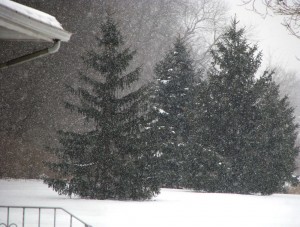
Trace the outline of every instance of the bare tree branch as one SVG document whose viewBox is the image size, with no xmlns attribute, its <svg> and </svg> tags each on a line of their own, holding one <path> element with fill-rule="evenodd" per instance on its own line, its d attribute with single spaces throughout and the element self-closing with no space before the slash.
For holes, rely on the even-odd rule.
<svg viewBox="0 0 300 227">
<path fill-rule="evenodd" d="M 270 11 L 275 14 L 284 16 L 284 20 L 282 24 L 284 25 L 291 34 L 298 38 L 300 38 L 300 1 L 298 0 L 263 0 L 259 1 L 255 0 L 240 0 L 242 1 L 242 5 L 250 5 L 251 10 L 265 17 L 266 16 L 268 15 Z M 260 10 L 258 10 L 258 6 L 261 2 L 265 7 L 265 12 L 260 12 Z"/>
</svg>

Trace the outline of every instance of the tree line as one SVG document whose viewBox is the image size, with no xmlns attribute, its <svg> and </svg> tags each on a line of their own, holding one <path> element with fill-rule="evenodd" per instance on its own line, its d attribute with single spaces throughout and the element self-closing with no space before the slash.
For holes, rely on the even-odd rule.
<svg viewBox="0 0 300 227">
<path fill-rule="evenodd" d="M 109 16 L 101 26 L 101 36 L 97 38 L 98 48 L 90 50 L 83 58 L 86 70 L 79 73 L 80 86 L 76 87 L 66 86 L 75 98 L 64 103 L 66 108 L 84 117 L 88 127 L 83 131 L 59 131 L 59 146 L 48 149 L 56 156 L 56 161 L 46 163 L 53 173 L 52 177 L 45 177 L 43 181 L 60 194 L 78 195 L 83 198 L 102 199 L 148 199 L 159 193 L 160 187 L 187 188 L 199 191 L 241 193 L 256 193 L 269 194 L 282 191 L 286 182 L 291 182 L 295 158 L 299 150 L 295 145 L 297 126 L 294 122 L 293 109 L 289 106 L 288 97 L 280 98 L 278 86 L 272 81 L 272 71 L 265 71 L 260 77 L 255 78 L 260 65 L 262 56 L 256 45 L 251 45 L 245 37 L 244 29 L 239 29 L 236 18 L 211 50 L 212 61 L 207 70 L 198 70 L 185 40 L 179 36 L 165 56 L 154 68 L 155 81 L 130 92 L 126 92 L 141 76 L 143 66 L 128 70 L 136 52 L 124 46 L 124 40 L 113 18 Z"/>
</svg>

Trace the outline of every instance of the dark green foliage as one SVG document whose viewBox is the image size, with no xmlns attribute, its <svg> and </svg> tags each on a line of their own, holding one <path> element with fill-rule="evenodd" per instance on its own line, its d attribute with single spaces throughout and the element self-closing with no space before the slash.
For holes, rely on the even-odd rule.
<svg viewBox="0 0 300 227">
<path fill-rule="evenodd" d="M 293 182 L 293 175 L 295 158 L 299 150 L 295 145 L 297 125 L 294 124 L 293 108 L 289 107 L 288 97 L 280 98 L 279 93 L 279 88 L 272 80 L 271 73 L 266 73 L 257 82 L 254 88 L 258 98 L 255 104 L 259 111 L 256 120 L 256 126 L 253 132 L 255 140 L 253 143 L 253 149 L 259 151 L 247 160 L 249 168 L 244 177 L 249 191 L 254 192 L 260 192 L 264 194 L 269 194 L 283 191 L 284 182 Z"/>
<path fill-rule="evenodd" d="M 151 123 L 151 119 L 148 115 L 148 96 L 149 88 L 145 86 L 129 94 L 121 95 L 124 90 L 129 89 L 130 85 L 139 79 L 141 68 L 125 73 L 135 53 L 127 49 L 122 49 L 123 40 L 113 20 L 109 18 L 101 27 L 102 37 L 98 38 L 99 52 L 90 51 L 84 60 L 89 70 L 85 73 L 81 73 L 82 86 L 75 88 L 69 87 L 70 92 L 80 99 L 78 103 L 66 103 L 67 108 L 84 116 L 93 126 L 90 130 L 83 133 L 59 131 L 60 148 L 53 150 L 58 159 L 58 163 L 49 163 L 50 168 L 56 173 L 56 178 L 46 178 L 45 182 L 59 193 L 71 195 L 75 194 L 84 198 L 103 199 L 148 199 L 159 192 L 157 170 L 158 161 L 154 151 L 146 146 L 152 130 L 148 130 L 147 126 Z"/>
<path fill-rule="evenodd" d="M 268 194 L 280 191 L 286 181 L 291 179 L 297 149 L 294 148 L 296 127 L 293 122 L 293 111 L 289 106 L 286 98 L 280 99 L 277 86 L 271 80 L 270 73 L 266 72 L 260 79 L 254 79 L 261 62 L 261 54 L 257 52 L 257 46 L 250 46 L 245 38 L 243 29 L 237 29 L 237 23 L 235 19 L 231 26 L 223 36 L 212 52 L 213 58 L 212 68 L 208 75 L 208 80 L 198 86 L 197 98 L 191 119 L 192 123 L 190 153 L 189 157 L 190 163 L 196 167 L 191 169 L 189 179 L 190 187 L 199 190 L 222 192 L 249 193 L 259 193 Z"/>
<path fill-rule="evenodd" d="M 155 72 L 157 82 L 156 91 L 155 89 L 154 107 L 157 113 L 157 120 L 156 124 L 157 142 L 159 145 L 159 153 L 162 159 L 161 174 L 163 186 L 168 187 L 180 187 L 182 179 L 182 171 L 185 153 L 184 153 L 188 137 L 189 129 L 187 114 L 190 108 L 192 102 L 195 73 L 192 60 L 184 43 L 181 39 L 177 39 L 172 49 L 166 54 L 165 58 L 156 65 Z"/>
</svg>

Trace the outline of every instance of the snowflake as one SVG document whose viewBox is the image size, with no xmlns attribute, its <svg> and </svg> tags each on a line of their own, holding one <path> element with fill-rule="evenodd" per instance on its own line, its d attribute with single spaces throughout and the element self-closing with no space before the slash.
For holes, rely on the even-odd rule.
<svg viewBox="0 0 300 227">
<path fill-rule="evenodd" d="M 168 80 L 161 80 L 161 83 L 166 84 L 170 81 Z"/>
<path fill-rule="evenodd" d="M 158 109 L 159 113 L 169 115 L 169 113 L 168 113 L 162 109 Z"/>
</svg>

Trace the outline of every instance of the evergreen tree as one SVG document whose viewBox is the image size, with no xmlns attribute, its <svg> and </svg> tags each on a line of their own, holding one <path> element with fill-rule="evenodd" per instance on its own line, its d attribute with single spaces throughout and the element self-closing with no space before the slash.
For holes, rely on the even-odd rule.
<svg viewBox="0 0 300 227">
<path fill-rule="evenodd" d="M 217 152 L 217 143 L 214 142 L 215 137 L 211 133 L 212 125 L 209 124 L 212 122 L 212 117 L 219 113 L 216 111 L 209 107 L 211 99 L 208 95 L 210 91 L 207 80 L 202 80 L 195 88 L 195 97 L 194 104 L 190 110 L 189 114 L 190 128 L 189 139 L 187 146 L 184 167 L 184 186 L 191 189 L 212 192 L 222 191 L 220 187 L 222 181 L 221 176 L 225 176 L 226 170 L 225 166 L 228 164 L 225 158 Z"/>
<path fill-rule="evenodd" d="M 244 177 L 246 182 L 247 189 L 251 192 L 257 192 L 265 194 L 269 194 L 283 191 L 285 182 L 293 182 L 293 173 L 295 166 L 295 159 L 299 150 L 295 145 L 296 137 L 296 132 L 297 126 L 294 122 L 293 108 L 290 107 L 287 97 L 280 98 L 279 91 L 279 86 L 272 81 L 272 76 L 273 72 L 265 72 L 263 76 L 256 82 L 254 90 L 257 97 L 255 105 L 259 111 L 255 123 L 255 129 L 253 132 L 255 140 L 253 143 L 253 150 L 258 151 L 249 156 L 247 163 L 246 173 Z"/>
<path fill-rule="evenodd" d="M 279 190 L 283 183 L 291 177 L 295 155 L 295 126 L 293 122 L 292 111 L 289 107 L 286 99 L 280 101 L 277 87 L 264 76 L 258 80 L 254 79 L 261 62 L 261 54 L 257 50 L 257 45 L 251 46 L 244 37 L 244 29 L 237 29 L 238 22 L 234 20 L 231 27 L 225 33 L 212 52 L 213 59 L 212 68 L 208 74 L 208 82 L 199 88 L 204 90 L 198 92 L 197 103 L 193 121 L 193 145 L 197 143 L 198 149 L 194 149 L 190 159 L 199 161 L 199 166 L 191 174 L 190 179 L 197 179 L 192 184 L 193 188 L 211 191 L 226 192 L 248 193 L 259 192 L 268 194 Z"/>
<path fill-rule="evenodd" d="M 194 126 L 199 128 L 196 137 L 200 144 L 201 153 L 205 152 L 207 159 L 212 160 L 210 164 L 204 168 L 205 174 L 212 175 L 212 178 L 208 177 L 209 183 L 203 182 L 202 184 L 212 188 L 205 188 L 206 190 L 215 191 L 237 192 L 243 189 L 241 178 L 243 164 L 241 158 L 251 147 L 247 136 L 253 128 L 253 120 L 255 113 L 251 105 L 255 102 L 252 90 L 255 74 L 260 64 L 261 57 L 260 53 L 256 54 L 257 46 L 251 47 L 244 38 L 244 29 L 238 30 L 236 21 L 234 21 L 231 28 L 225 33 L 220 41 L 216 44 L 216 48 L 212 52 L 213 59 L 211 71 L 208 74 L 208 80 L 205 89 L 205 93 L 198 97 L 197 102 L 199 102 L 198 109 L 198 118 L 194 120 L 195 122 Z M 200 173 L 195 172 L 201 176 L 203 174 L 199 168 Z"/>
<path fill-rule="evenodd" d="M 162 162 L 161 171 L 163 186 L 168 187 L 180 187 L 182 176 L 182 170 L 184 159 L 184 150 L 187 142 L 189 129 L 187 115 L 192 101 L 195 72 L 192 59 L 183 41 L 179 37 L 174 44 L 173 48 L 166 54 L 165 58 L 156 65 L 155 70 L 157 84 L 154 96 L 154 107 L 157 112 L 157 120 L 156 124 L 157 134 L 157 144 L 159 144 L 159 154 L 160 152 Z"/>
<path fill-rule="evenodd" d="M 128 74 L 127 69 L 135 53 L 128 48 L 123 48 L 123 39 L 113 20 L 109 18 L 101 27 L 102 37 L 97 39 L 99 46 L 99 52 L 90 51 L 85 59 L 88 70 L 86 74 L 81 73 L 82 86 L 76 89 L 69 86 L 70 91 L 79 99 L 79 103 L 66 103 L 67 108 L 82 115 L 93 124 L 92 130 L 81 133 L 60 131 L 59 136 L 60 147 L 53 150 L 58 159 L 57 163 L 49 163 L 50 169 L 56 173 L 56 178 L 46 178 L 45 182 L 56 191 L 61 194 L 75 194 L 84 198 L 103 199 L 147 199 L 159 192 L 159 183 L 157 173 L 157 153 L 147 146 L 147 140 L 151 135 L 152 131 L 147 129 L 147 125 L 151 123 L 151 118 L 146 114 L 149 112 L 148 107 L 149 87 L 144 87 L 128 94 L 124 92 L 140 77 L 141 68 L 137 68 Z"/>
</svg>

